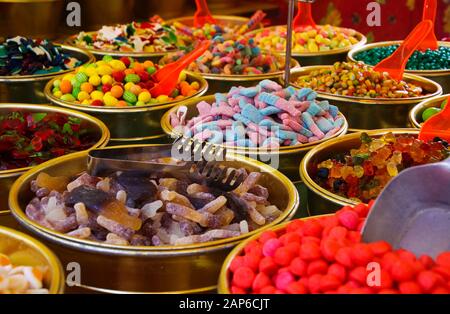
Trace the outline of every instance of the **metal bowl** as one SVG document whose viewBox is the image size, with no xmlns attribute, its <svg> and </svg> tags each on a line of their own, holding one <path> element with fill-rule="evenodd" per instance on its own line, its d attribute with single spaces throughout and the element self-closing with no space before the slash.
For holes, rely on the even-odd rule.
<svg viewBox="0 0 450 314">
<path fill-rule="evenodd" d="M 344 206 L 351 205 L 356 205 L 359 203 L 333 193 L 319 186 L 310 175 L 311 168 L 319 162 L 324 161 L 340 153 L 347 153 L 351 150 L 361 146 L 360 137 L 361 133 L 352 133 L 337 139 L 331 140 L 316 147 L 307 154 L 302 161 L 300 167 L 300 175 L 303 181 L 308 188 L 308 201 L 309 211 L 312 216 L 332 213 Z M 365 132 L 372 137 L 379 137 L 390 132 L 394 134 L 407 134 L 418 135 L 420 130 L 414 129 L 382 129 L 380 130 L 374 130 Z"/>
<path fill-rule="evenodd" d="M 31 112 L 55 112 L 65 114 L 82 119 L 82 122 L 85 129 L 89 129 L 92 132 L 97 135 L 98 141 L 91 148 L 103 147 L 108 143 L 109 137 L 109 131 L 105 124 L 99 120 L 86 114 L 75 111 L 57 107 L 44 105 L 20 104 L 6 104 L 2 103 L 0 106 L 0 114 L 12 111 L 21 110 Z M 0 171 L 0 225 L 15 227 L 16 223 L 12 218 L 8 209 L 8 204 L 7 195 L 14 181 L 24 173 L 33 168 L 31 167 L 17 169 Z"/>
<path fill-rule="evenodd" d="M 66 74 L 75 70 L 76 68 L 53 73 L 37 75 L 15 76 L 0 76 L 0 102 L 6 102 L 39 103 L 48 103 L 43 91 L 48 81 L 58 76 Z M 82 64 L 92 63 L 95 59 L 94 56 L 88 52 L 82 49 L 62 45 L 61 47 L 63 52 L 82 61 Z"/>
<path fill-rule="evenodd" d="M 406 70 L 405 73 L 410 74 L 421 76 L 429 79 L 441 85 L 444 93 L 450 93 L 450 68 L 445 70 Z M 404 41 L 387 41 L 383 42 L 379 42 L 357 47 L 351 50 L 348 54 L 348 60 L 356 62 L 355 55 L 363 51 L 369 50 L 374 48 L 395 45 L 399 45 Z M 450 42 L 440 41 L 437 43 L 441 46 L 450 47 Z"/>
<path fill-rule="evenodd" d="M 270 195 L 269 200 L 283 210 L 283 214 L 269 225 L 243 236 L 200 244 L 180 246 L 154 247 L 128 247 L 108 245 L 101 243 L 73 238 L 38 225 L 27 217 L 24 211 L 33 194 L 30 190 L 30 183 L 39 173 L 44 172 L 58 176 L 74 175 L 86 170 L 87 164 L 87 152 L 81 152 L 53 160 L 43 164 L 31 170 L 18 179 L 12 188 L 9 199 L 10 205 L 14 215 L 22 225 L 35 234 L 51 243 L 54 250 L 64 263 L 76 261 L 81 265 L 82 273 L 81 283 L 83 288 L 91 291 L 121 293 L 126 292 L 161 293 L 196 293 L 212 291 L 216 289 L 217 280 L 222 263 L 226 256 L 233 247 L 246 238 L 260 231 L 290 219 L 295 213 L 299 205 L 299 198 L 297 190 L 291 181 L 279 172 L 257 161 L 237 155 L 229 156 L 226 165 L 233 167 L 244 167 L 248 170 L 262 172 L 261 184 L 269 189 Z"/>
<path fill-rule="evenodd" d="M 200 75 L 207 80 L 208 84 L 208 92 L 211 94 L 229 91 L 232 87 L 237 85 L 245 87 L 249 87 L 257 85 L 260 82 L 266 79 L 273 80 L 279 80 L 284 72 L 284 68 L 274 72 L 264 74 L 244 75 L 234 75 L 218 74 L 206 73 L 194 72 Z M 291 68 L 292 70 L 296 69 L 300 67 L 299 62 L 292 58 L 291 61 Z M 165 62 L 163 57 L 159 63 L 164 66 Z M 285 60 L 285 57 L 282 57 L 282 60 Z"/>
<path fill-rule="evenodd" d="M 348 125 L 346 121 L 341 130 L 329 139 L 325 139 L 314 143 L 303 144 L 291 146 L 280 147 L 279 150 L 268 151 L 266 150 L 262 151 L 254 148 L 236 147 L 226 147 L 228 151 L 244 155 L 257 156 L 257 159 L 266 162 L 279 158 L 279 165 L 278 170 L 294 181 L 299 180 L 298 167 L 300 161 L 307 152 L 319 144 L 334 138 L 342 136 L 347 132 Z M 203 100 L 211 104 L 216 98 L 212 95 L 191 100 L 183 103 L 182 103 L 165 113 L 161 120 L 161 126 L 165 133 L 173 137 L 180 135 L 175 132 L 170 122 L 170 116 L 171 112 L 176 112 L 180 106 L 184 106 L 188 107 L 187 120 L 198 115 L 198 111 L 196 105 Z"/>
<path fill-rule="evenodd" d="M 97 107 L 84 105 L 63 101 L 53 96 L 52 91 L 53 82 L 62 77 L 56 77 L 47 84 L 44 92 L 47 98 L 54 104 L 63 107 L 83 112 L 91 115 L 101 120 L 109 127 L 111 134 L 111 141 L 124 144 L 141 143 L 154 140 L 164 136 L 160 124 L 161 117 L 167 110 L 185 100 L 168 102 L 143 106 L 128 107 L 124 108 L 118 107 Z M 208 84 L 204 78 L 197 74 L 186 72 L 187 76 L 186 80 L 190 83 L 196 81 L 200 84 L 200 88 L 198 92 L 186 99 L 198 97 L 204 94 L 208 88 Z"/>
<path fill-rule="evenodd" d="M 356 32 L 355 35 L 359 42 L 353 45 L 347 47 L 320 52 L 292 52 L 292 56 L 303 66 L 322 65 L 330 65 L 336 62 L 341 61 L 345 61 L 347 57 L 347 53 L 354 48 L 359 47 L 367 43 L 367 39 L 361 32 Z M 265 30 L 271 30 L 284 25 L 278 25 L 256 30 L 255 30 L 246 34 L 246 36 L 251 37 Z M 348 28 L 336 27 L 343 30 Z"/>
<path fill-rule="evenodd" d="M 223 24 L 234 25 L 239 26 L 247 24 L 250 20 L 249 18 L 237 16 L 225 15 L 213 15 L 213 17 L 219 25 L 225 25 Z M 194 25 L 194 20 L 193 16 L 183 16 L 185 17 L 181 17 L 167 20 L 166 23 L 169 24 L 173 24 L 174 22 L 178 22 L 191 27 Z"/>
<path fill-rule="evenodd" d="M 410 121 L 413 127 L 420 129 L 422 124 L 422 114 L 427 108 L 436 107 L 440 107 L 443 101 L 447 99 L 450 95 L 450 94 L 446 94 L 448 95 L 437 96 L 424 101 L 418 104 L 410 111 L 409 116 Z"/>
<path fill-rule="evenodd" d="M 49 294 L 60 294 L 64 293 L 64 288 L 65 284 L 64 277 L 64 272 L 60 262 L 53 252 L 35 239 L 27 235 L 9 228 L 0 227 L 0 253 L 4 254 L 10 257 L 12 261 L 15 265 L 26 266 L 46 266 L 49 270 L 44 279 L 44 287 L 49 290 Z"/>
<path fill-rule="evenodd" d="M 346 96 L 335 95 L 330 93 L 318 92 L 318 98 L 328 100 L 334 103 L 347 118 L 349 123 L 349 130 L 356 131 L 389 128 L 399 128 L 410 127 L 408 116 L 409 111 L 418 103 L 429 98 L 442 94 L 442 89 L 440 85 L 428 79 L 416 75 L 408 74 L 404 74 L 404 80 L 422 87 L 429 94 L 419 97 L 395 99 L 379 98 L 370 98 Z M 300 76 L 307 75 L 312 71 L 332 67 L 330 66 L 308 66 L 292 72 L 291 79 L 291 85 L 295 87 L 300 88 L 293 83 Z"/>
</svg>

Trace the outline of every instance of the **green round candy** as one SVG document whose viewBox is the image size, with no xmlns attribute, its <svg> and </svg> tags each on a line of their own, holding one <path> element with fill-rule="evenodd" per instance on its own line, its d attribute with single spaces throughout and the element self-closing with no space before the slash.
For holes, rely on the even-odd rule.
<svg viewBox="0 0 450 314">
<path fill-rule="evenodd" d="M 125 91 L 123 95 L 123 98 L 126 102 L 134 104 L 137 102 L 137 98 L 136 95 L 129 91 Z"/>
<path fill-rule="evenodd" d="M 156 72 L 156 68 L 152 66 L 147 68 L 147 72 L 151 75 Z"/>
<path fill-rule="evenodd" d="M 79 93 L 80 93 L 81 89 L 78 87 L 74 88 L 73 87 L 72 95 L 76 98 L 77 98 Z"/>
<path fill-rule="evenodd" d="M 102 61 L 108 62 L 114 59 L 113 58 L 113 57 L 109 55 L 105 55 L 102 59 Z"/>
<path fill-rule="evenodd" d="M 444 109 L 447 104 L 447 101 L 449 100 L 444 100 L 441 105 L 441 109 Z"/>
<path fill-rule="evenodd" d="M 139 83 L 140 81 L 140 77 L 136 74 L 127 74 L 125 78 L 125 82 L 129 83 L 130 82 L 135 83 Z"/>
<path fill-rule="evenodd" d="M 85 73 L 81 72 L 80 72 L 75 75 L 76 80 L 80 83 L 84 83 L 88 81 L 88 77 Z"/>
<path fill-rule="evenodd" d="M 434 107 L 430 107 L 425 110 L 424 111 L 422 114 L 422 118 L 424 122 L 428 120 L 431 117 L 435 115 L 441 111 L 441 109 L 439 108 Z"/>
</svg>

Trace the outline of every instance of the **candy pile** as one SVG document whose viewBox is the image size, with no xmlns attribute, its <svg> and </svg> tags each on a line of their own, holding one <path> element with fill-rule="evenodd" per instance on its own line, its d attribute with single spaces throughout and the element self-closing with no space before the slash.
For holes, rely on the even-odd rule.
<svg viewBox="0 0 450 314">
<path fill-rule="evenodd" d="M 39 75 L 58 72 L 74 68 L 81 65 L 81 61 L 68 55 L 63 53 L 60 47 L 55 46 L 47 40 L 35 40 L 18 36 L 13 38 L 8 38 L 4 40 L 0 38 L 0 76 L 33 75 Z"/>
<path fill-rule="evenodd" d="M 140 52 L 145 52 L 149 53 L 158 52 L 164 52 L 174 50 L 187 44 L 177 37 L 175 28 L 164 24 L 161 20 L 155 18 L 145 22 L 132 22 L 128 24 L 111 26 L 104 26 L 99 30 L 91 34 L 83 32 L 79 33 L 75 41 L 75 45 L 85 48 L 107 51 Z"/>
<path fill-rule="evenodd" d="M 262 173 L 247 173 L 245 169 L 237 169 L 238 173 L 243 173 L 246 177 L 245 181 L 235 190 L 229 193 L 187 180 L 183 181 L 157 174 L 150 176 L 128 172 L 117 173 L 108 177 L 93 177 L 85 173 L 75 178 L 55 177 L 42 173 L 32 182 L 31 187 L 36 196 L 26 208 L 26 215 L 41 225 L 74 237 L 118 245 L 147 246 L 184 245 L 240 236 L 263 226 L 275 220 L 282 212 L 268 201 L 269 191 L 258 183 Z"/>
<path fill-rule="evenodd" d="M 234 40 L 226 40 L 219 35 L 214 38 L 209 50 L 205 53 L 188 67 L 190 71 L 208 74 L 245 75 L 255 75 L 276 72 L 284 69 L 284 57 L 280 55 L 262 51 L 257 47 L 252 39 L 248 39 L 244 37 Z M 177 60 L 185 54 L 182 51 L 165 56 L 160 63 L 169 63 Z"/>
<path fill-rule="evenodd" d="M 430 107 L 424 110 L 422 114 L 422 122 L 424 122 L 428 120 L 431 117 L 439 113 L 447 104 L 448 99 L 447 101 L 447 99 L 441 103 L 440 107 Z"/>
<path fill-rule="evenodd" d="M 325 101 L 320 102 L 316 100 L 316 93 L 309 89 L 297 90 L 291 87 L 284 89 L 274 81 L 264 80 L 255 87 L 248 88 L 240 87 L 233 87 L 228 94 L 215 94 L 215 103 L 209 104 L 204 101 L 197 104 L 198 116 L 186 121 L 187 107 L 180 107 L 178 111 L 171 114 L 171 123 L 176 132 L 180 132 L 189 137 L 218 144 L 243 147 L 262 147 L 275 148 L 313 142 L 328 138 L 340 131 L 345 123 L 345 119 L 339 113 L 338 108 Z"/>
<path fill-rule="evenodd" d="M 361 136 L 361 147 L 351 150 L 349 154 L 343 154 L 319 163 L 315 171 L 311 175 L 319 185 L 332 192 L 355 201 L 367 202 L 376 198 L 391 179 L 404 169 L 419 165 L 442 161 L 449 157 L 450 153 L 447 149 L 448 143 L 440 141 L 427 143 L 419 140 L 413 135 L 404 134 L 396 135 L 389 133 L 378 138 L 370 137 L 365 132 Z"/>
<path fill-rule="evenodd" d="M 406 66 L 406 70 L 439 70 L 450 69 L 450 47 L 441 46 L 436 50 L 432 50 L 428 49 L 424 52 L 419 51 L 415 51 L 409 60 Z M 375 65 L 386 58 L 393 54 L 395 50 L 400 46 L 398 45 L 378 47 L 356 53 L 354 57 L 357 61 L 361 61 L 370 65 Z"/>
<path fill-rule="evenodd" d="M 12 263 L 9 257 L 0 253 L 0 294 L 47 294 L 50 292 L 43 287 L 43 279 L 47 270 L 45 267 L 15 266 Z"/>
<path fill-rule="evenodd" d="M 293 47 L 292 51 L 295 53 L 312 52 L 320 52 L 349 47 L 358 43 L 359 41 L 356 36 L 356 31 L 350 29 L 334 27 L 330 25 L 323 25 L 316 28 L 310 26 L 300 29 L 294 31 L 293 36 Z M 272 51 L 285 52 L 287 31 L 285 26 L 277 26 L 275 27 L 267 28 L 261 31 L 258 31 L 253 35 L 256 42 L 261 48 Z"/>
<path fill-rule="evenodd" d="M 348 62 L 337 62 L 332 67 L 328 67 L 321 69 L 312 71 L 307 75 L 298 77 L 294 84 L 300 87 L 307 87 L 319 92 L 348 96 L 374 98 L 405 98 L 422 96 L 423 92 L 422 88 L 413 84 L 403 81 L 397 81 L 390 77 L 388 73 L 375 72 L 372 68 L 360 62 L 356 63 Z"/>
<path fill-rule="evenodd" d="M 160 68 L 151 61 L 146 61 L 141 63 L 128 57 L 124 57 L 119 60 L 113 58 L 109 56 L 105 56 L 102 60 L 95 63 L 78 68 L 75 74 L 67 74 L 62 79 L 54 80 L 53 85 L 52 94 L 56 97 L 67 102 L 72 102 L 83 105 L 117 107 L 141 106 L 166 102 L 174 100 L 180 100 L 193 95 L 197 93 L 200 88 L 199 82 L 195 81 L 189 83 L 186 79 L 186 74 L 182 72 L 176 89 L 169 95 L 152 95 L 150 91 L 155 84 L 151 76 Z"/>
<path fill-rule="evenodd" d="M 362 204 L 355 207 L 345 207 L 333 216 L 291 222 L 287 227 L 277 232 L 269 231 L 262 233 L 258 240 L 251 241 L 239 256 L 235 257 L 229 268 L 229 277 L 232 294 L 276 294 L 280 293 L 299 294 L 444 294 L 450 293 L 450 252 L 443 252 L 435 260 L 425 255 L 418 258 L 405 249 L 393 250 L 389 243 L 383 241 L 366 244 L 362 243 L 360 231 L 371 206 Z M 368 266 L 370 262 L 380 264 L 379 282 L 371 279 L 372 270 Z"/>
<path fill-rule="evenodd" d="M 7 114 L 0 114 L 0 170 L 7 170 L 27 167 L 37 165 L 48 160 L 73 152 L 85 150 L 93 146 L 96 141 L 91 131 L 82 126 L 81 119 L 57 113 L 35 113 L 15 111 Z"/>
</svg>

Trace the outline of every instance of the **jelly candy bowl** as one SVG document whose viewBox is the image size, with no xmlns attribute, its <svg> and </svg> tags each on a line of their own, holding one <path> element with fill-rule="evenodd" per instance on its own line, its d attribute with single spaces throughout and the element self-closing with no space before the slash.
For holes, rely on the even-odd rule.
<svg viewBox="0 0 450 314">
<path fill-rule="evenodd" d="M 423 122 L 422 114 L 429 108 L 441 108 L 442 103 L 450 96 L 448 93 L 447 95 L 437 96 L 424 101 L 420 103 L 413 107 L 409 114 L 409 119 L 411 123 L 415 128 L 419 128 L 420 129 Z"/>
<path fill-rule="evenodd" d="M 216 289 L 218 275 L 223 261 L 231 249 L 244 239 L 260 231 L 256 230 L 244 236 L 200 244 L 160 247 L 128 247 L 111 245 L 85 240 L 79 240 L 43 227 L 28 218 L 24 210 L 34 194 L 30 191 L 30 184 L 42 171 L 54 176 L 75 175 L 87 170 L 87 152 L 82 152 L 52 160 L 33 169 L 18 179 L 12 188 L 10 195 L 10 204 L 15 217 L 22 225 L 34 234 L 44 239 L 57 254 L 64 264 L 76 260 L 82 265 L 83 273 L 81 285 L 91 291 L 120 293 L 129 291 L 160 293 L 164 292 L 193 293 L 212 291 Z M 282 215 L 262 229 L 274 226 L 293 217 L 299 205 L 299 196 L 292 182 L 281 173 L 260 162 L 238 155 L 233 155 L 226 161 L 225 165 L 263 173 L 259 183 L 268 188 L 270 196 L 269 201 L 283 211 Z"/>
<path fill-rule="evenodd" d="M 346 117 L 349 123 L 349 129 L 352 131 L 369 130 L 385 128 L 397 128 L 410 127 L 408 116 L 409 111 L 417 104 L 425 100 L 442 94 L 442 90 L 441 86 L 432 80 L 415 75 L 405 73 L 404 80 L 422 88 L 425 95 L 417 97 L 401 98 L 370 98 L 336 95 L 322 92 L 318 92 L 318 98 L 332 101 L 336 105 Z M 294 82 L 301 76 L 307 75 L 313 71 L 329 68 L 331 66 L 311 66 L 304 67 L 299 70 L 294 70 L 291 76 L 291 85 L 297 87 Z"/>
<path fill-rule="evenodd" d="M 329 214 L 343 206 L 350 205 L 356 205 L 358 202 L 333 193 L 317 184 L 312 175 L 313 169 L 320 163 L 341 153 L 348 153 L 351 149 L 355 149 L 361 147 L 361 133 L 353 133 L 324 143 L 316 147 L 309 152 L 302 161 L 300 168 L 300 176 L 305 183 L 309 190 L 308 196 L 309 204 L 309 208 L 311 215 Z M 390 132 L 396 135 L 408 134 L 418 137 L 419 129 L 383 129 L 381 130 L 373 130 L 365 132 L 371 137 L 378 138 Z"/>
<path fill-rule="evenodd" d="M 48 103 L 43 91 L 48 81 L 57 76 L 66 74 L 73 71 L 73 69 L 52 73 L 38 75 L 16 76 L 0 76 L 0 102 L 16 102 L 39 103 Z M 85 50 L 73 47 L 62 45 L 61 49 L 63 53 L 82 61 L 82 64 L 94 63 L 95 59 L 92 54 Z"/>
<path fill-rule="evenodd" d="M 363 34 L 356 31 L 350 29 L 337 27 L 337 29 L 345 31 L 354 32 L 354 35 L 358 41 L 356 44 L 346 47 L 342 48 L 338 48 L 326 51 L 312 52 L 304 51 L 306 52 L 295 52 L 293 51 L 292 55 L 302 66 L 325 65 L 330 65 L 336 62 L 341 61 L 345 61 L 348 52 L 354 48 L 356 48 L 366 44 L 367 38 Z M 259 36 L 262 32 L 271 32 L 282 29 L 286 33 L 286 25 L 278 25 L 276 26 L 272 26 L 261 29 L 255 30 L 246 34 L 246 36 L 251 37 Z M 281 53 L 285 53 L 285 51 L 277 51 Z"/>
<path fill-rule="evenodd" d="M 96 142 L 91 148 L 96 148 L 105 146 L 109 140 L 109 131 L 105 124 L 99 120 L 86 114 L 68 109 L 53 106 L 22 104 L 5 104 L 0 104 L 0 114 L 5 114 L 18 111 L 36 113 L 59 113 L 74 117 L 81 119 L 81 126 L 89 131 Z M 22 174 L 31 169 L 31 167 L 24 168 L 0 171 L 0 225 L 15 226 L 15 221 L 11 218 L 10 211 L 8 211 L 8 204 L 7 195 L 14 181 Z"/>
<path fill-rule="evenodd" d="M 405 69 L 405 74 L 411 74 L 421 76 L 431 80 L 441 85 L 444 93 L 450 93 L 450 69 L 434 70 L 409 70 Z M 386 41 L 382 42 L 379 42 L 368 44 L 358 47 L 356 47 L 349 52 L 347 57 L 349 61 L 359 61 L 358 56 L 361 52 L 365 52 L 370 50 L 376 48 L 386 47 L 394 45 L 400 45 L 402 41 Z M 440 41 L 438 43 L 439 47 L 450 47 L 450 42 Z"/>
<path fill-rule="evenodd" d="M 0 227 L 0 254 L 3 254 L 9 257 L 14 266 L 41 266 L 48 267 L 49 270 L 43 279 L 44 288 L 48 289 L 50 294 L 60 294 L 64 293 L 65 282 L 64 277 L 64 272 L 60 262 L 53 252 L 41 243 L 30 236 L 9 228 L 4 227 Z"/>
<path fill-rule="evenodd" d="M 140 142 L 158 141 L 164 137 L 160 124 L 161 118 L 166 111 L 181 102 L 175 100 L 151 105 L 127 107 L 98 107 L 85 105 L 64 101 L 55 97 L 52 93 L 53 82 L 61 77 L 51 80 L 46 86 L 44 92 L 49 101 L 58 106 L 83 112 L 91 115 L 103 121 L 109 128 L 111 132 L 111 140 L 116 143 L 129 144 Z M 208 88 L 208 84 L 204 78 L 197 74 L 186 71 L 186 81 L 190 83 L 194 82 L 198 82 L 200 87 L 197 93 L 189 97 L 195 98 L 204 94 Z M 131 123 L 135 127 L 130 127 Z"/>
<path fill-rule="evenodd" d="M 258 150 L 257 148 L 239 147 L 230 147 L 226 146 L 227 150 L 234 153 L 253 156 L 257 156 L 258 160 L 265 161 L 273 160 L 273 157 L 279 158 L 279 165 L 278 170 L 287 176 L 292 180 L 298 180 L 298 165 L 303 156 L 310 150 L 321 143 L 329 140 L 333 138 L 341 137 L 347 133 L 347 122 L 345 121 L 340 131 L 333 135 L 330 139 L 326 139 L 316 142 L 291 146 L 283 146 L 278 150 Z M 188 109 L 186 119 L 188 120 L 199 115 L 196 105 L 204 100 L 208 103 L 212 103 L 216 100 L 214 95 L 210 95 L 190 100 L 182 103 L 166 112 L 161 120 L 161 126 L 164 132 L 172 137 L 181 135 L 172 126 L 170 120 L 171 113 L 177 112 L 180 106 L 186 106 Z"/>
</svg>

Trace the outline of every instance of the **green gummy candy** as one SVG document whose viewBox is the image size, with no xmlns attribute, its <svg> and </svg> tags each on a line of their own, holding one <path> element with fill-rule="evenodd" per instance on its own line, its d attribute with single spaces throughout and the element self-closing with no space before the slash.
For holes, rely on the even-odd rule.
<svg viewBox="0 0 450 314">
<path fill-rule="evenodd" d="M 441 111 L 441 109 L 439 108 L 433 107 L 429 107 L 431 108 L 427 108 L 422 114 L 422 117 L 423 121 L 426 121 L 431 117 L 435 115 Z"/>
<path fill-rule="evenodd" d="M 129 103 L 133 103 L 133 104 L 137 102 L 137 97 L 133 93 L 129 91 L 125 91 L 123 95 L 123 99 L 127 102 Z"/>
</svg>

